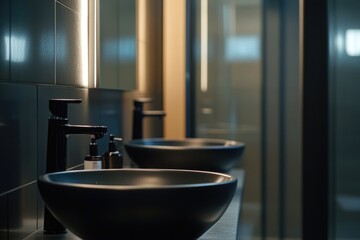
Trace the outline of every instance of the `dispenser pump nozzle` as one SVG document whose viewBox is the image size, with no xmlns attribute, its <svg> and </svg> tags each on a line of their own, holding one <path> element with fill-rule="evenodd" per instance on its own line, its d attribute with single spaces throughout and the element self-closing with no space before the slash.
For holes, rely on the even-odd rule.
<svg viewBox="0 0 360 240">
<path fill-rule="evenodd" d="M 115 141 L 114 142 L 115 136 L 112 134 L 110 134 L 109 139 L 109 152 L 113 152 L 117 151 Z"/>
<path fill-rule="evenodd" d="M 96 142 L 96 140 L 94 136 L 91 137 L 91 142 L 89 146 L 89 150 L 90 156 L 97 156 L 98 154 L 98 146 Z"/>
<path fill-rule="evenodd" d="M 104 155 L 104 160 L 103 167 L 104 169 L 117 168 L 122 168 L 123 166 L 123 156 L 120 149 L 120 152 L 117 148 L 115 141 L 118 141 L 118 137 L 117 139 L 113 134 L 110 134 L 109 136 L 108 153 L 107 151 Z"/>
<path fill-rule="evenodd" d="M 89 147 L 89 155 L 86 155 L 84 161 L 84 169 L 101 169 L 102 167 L 102 156 L 99 156 L 98 153 L 98 145 L 97 145 L 95 136 L 93 136 L 92 135 L 91 140 Z"/>
</svg>

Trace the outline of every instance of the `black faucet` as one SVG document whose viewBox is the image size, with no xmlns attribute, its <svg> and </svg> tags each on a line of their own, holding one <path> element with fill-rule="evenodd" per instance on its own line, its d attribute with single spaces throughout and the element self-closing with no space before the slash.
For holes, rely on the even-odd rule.
<svg viewBox="0 0 360 240">
<path fill-rule="evenodd" d="M 165 116 L 165 112 L 161 110 L 144 110 L 143 108 L 143 104 L 146 103 L 150 102 L 153 100 L 150 98 L 140 98 L 134 100 L 133 121 L 133 139 L 139 139 L 143 138 L 143 118 L 146 117 L 159 117 L 161 118 Z"/>
<path fill-rule="evenodd" d="M 81 103 L 81 99 L 51 99 L 49 102 L 49 109 L 52 114 L 48 122 L 48 133 L 47 152 L 46 173 L 57 172 L 66 170 L 67 161 L 66 157 L 67 153 L 67 139 L 68 135 L 77 134 L 84 134 L 93 135 L 97 139 L 102 138 L 107 131 L 107 126 L 72 125 L 68 124 L 68 104 L 73 103 Z M 44 233 L 51 234 L 57 234 L 64 233 L 67 232 L 65 228 L 49 211 L 45 206 L 44 219 Z"/>
</svg>

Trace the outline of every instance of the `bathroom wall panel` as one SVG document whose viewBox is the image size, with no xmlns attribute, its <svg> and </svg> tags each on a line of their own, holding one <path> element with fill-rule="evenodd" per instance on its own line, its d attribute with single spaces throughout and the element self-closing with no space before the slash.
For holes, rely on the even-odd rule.
<svg viewBox="0 0 360 240">
<path fill-rule="evenodd" d="M 85 0 L 75 0 L 77 1 L 69 0 L 59 0 L 57 1 L 65 5 L 73 10 L 77 12 L 80 12 L 81 3 Z"/>
<path fill-rule="evenodd" d="M 81 57 L 82 51 L 82 47 L 84 47 L 81 42 L 80 31 L 80 15 L 64 6 L 62 4 L 56 3 L 56 84 L 62 85 L 81 86 L 87 86 L 87 79 L 83 83 L 82 74 L 83 69 Z"/>
<path fill-rule="evenodd" d="M 5 195 L 1 196 L 0 197 L 0 239 L 7 239 L 8 234 L 7 221 L 7 215 L 8 217 L 7 210 L 7 196 Z"/>
<path fill-rule="evenodd" d="M 8 213 L 9 235 L 9 239 L 22 239 L 29 235 L 37 229 L 37 185 L 35 181 L 31 184 L 8 194 Z"/>
<path fill-rule="evenodd" d="M 32 83 L 54 83 L 54 1 L 42 0 L 37 0 L 35 5 L 34 1 L 22 0 L 12 0 L 10 5 L 11 7 L 11 30 L 10 43 L 11 41 L 10 56 L 11 65 L 10 69 L 12 82 Z"/>
<path fill-rule="evenodd" d="M 36 91 L 36 87 L 29 85 L 5 84 L 0 84 L 0 137 L 0 151 L 2 156 L 0 159 L 1 168 L 0 169 L 0 194 L 9 190 L 20 186 L 36 179 L 37 153 L 37 129 L 36 114 L 37 110 Z"/>
<path fill-rule="evenodd" d="M 9 0 L 1 0 L 0 17 L 0 81 L 9 81 L 9 52 L 10 44 L 9 40 L 10 34 L 9 30 L 10 26 L 9 21 L 9 10 L 10 12 L 9 4 Z"/>
</svg>

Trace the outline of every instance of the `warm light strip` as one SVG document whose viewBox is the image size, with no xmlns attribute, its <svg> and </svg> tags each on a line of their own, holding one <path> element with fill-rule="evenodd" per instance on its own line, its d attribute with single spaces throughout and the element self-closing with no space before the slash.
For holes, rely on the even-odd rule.
<svg viewBox="0 0 360 240">
<path fill-rule="evenodd" d="M 82 76 L 82 85 L 86 87 L 88 86 L 88 80 L 89 82 L 88 75 L 89 77 L 88 68 L 88 0 L 81 0 L 80 17 L 80 34 L 81 50 Z"/>
<path fill-rule="evenodd" d="M 200 68 L 201 66 L 200 73 L 200 88 L 202 92 L 206 92 L 208 89 L 208 0 L 201 0 L 201 5 L 200 7 L 201 11 L 200 16 L 201 20 L 200 25 L 201 34 L 200 38 L 201 48 L 200 59 L 201 57 Z"/>
<path fill-rule="evenodd" d="M 93 79 L 94 87 L 97 87 L 97 16 L 97 7 L 98 1 L 96 0 L 94 0 L 93 9 L 94 7 L 93 16 L 93 54 Z"/>
</svg>

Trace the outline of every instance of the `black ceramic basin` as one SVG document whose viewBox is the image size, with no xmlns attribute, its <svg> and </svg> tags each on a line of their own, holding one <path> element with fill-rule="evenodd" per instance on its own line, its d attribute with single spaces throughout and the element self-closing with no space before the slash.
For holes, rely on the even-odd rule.
<svg viewBox="0 0 360 240">
<path fill-rule="evenodd" d="M 210 227 L 216 223 L 226 210 L 233 197 L 236 187 L 237 179 L 225 174 L 209 172 L 185 170 L 147 169 L 116 169 L 112 170 L 99 170 L 71 171 L 47 174 L 39 177 L 38 182 L 39 190 L 48 208 L 61 223 L 72 232 L 81 238 L 87 239 L 196 239 L 206 232 Z"/>
<path fill-rule="evenodd" d="M 133 162 L 140 168 L 154 168 L 177 169 L 186 169 L 212 171 L 225 173 L 230 171 L 241 157 L 243 153 L 245 146 L 243 143 L 227 140 L 213 139 L 191 138 L 176 140 L 158 138 L 156 139 L 139 139 L 133 140 L 125 144 L 126 151 Z"/>
</svg>

